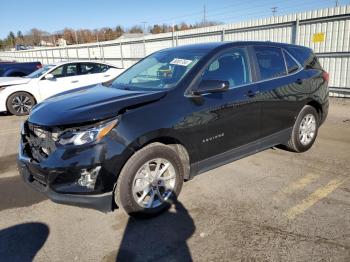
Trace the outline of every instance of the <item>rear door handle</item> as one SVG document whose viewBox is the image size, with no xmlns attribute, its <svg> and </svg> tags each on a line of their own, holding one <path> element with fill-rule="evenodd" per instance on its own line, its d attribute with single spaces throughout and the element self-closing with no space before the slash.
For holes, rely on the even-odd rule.
<svg viewBox="0 0 350 262">
<path fill-rule="evenodd" d="M 304 82 L 303 81 L 302 79 L 298 79 L 294 82 L 300 85 Z"/>
<path fill-rule="evenodd" d="M 78 80 L 75 80 L 71 81 L 71 83 L 76 83 L 80 81 Z"/>
<path fill-rule="evenodd" d="M 254 97 L 256 97 L 254 96 L 260 92 L 256 91 L 258 92 L 255 92 L 251 90 L 249 90 L 248 92 L 247 90 L 246 96 L 251 98 Z"/>
<path fill-rule="evenodd" d="M 104 77 L 109 77 L 111 75 L 104 75 Z"/>
</svg>

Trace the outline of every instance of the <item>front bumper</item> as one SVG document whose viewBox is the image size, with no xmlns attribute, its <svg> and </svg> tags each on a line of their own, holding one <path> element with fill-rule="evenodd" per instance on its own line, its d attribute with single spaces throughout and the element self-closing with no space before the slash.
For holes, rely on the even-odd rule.
<svg viewBox="0 0 350 262">
<path fill-rule="evenodd" d="M 86 195 L 66 194 L 58 193 L 53 190 L 48 186 L 43 186 L 39 181 L 35 179 L 28 166 L 34 165 L 29 160 L 25 160 L 22 156 L 17 159 L 18 168 L 21 175 L 25 182 L 34 189 L 44 194 L 51 200 L 56 203 L 64 204 L 82 207 L 98 210 L 103 212 L 107 212 L 112 210 L 113 196 L 112 192 L 102 194 L 94 195 Z"/>
<path fill-rule="evenodd" d="M 22 177 L 27 184 L 34 189 L 44 194 L 54 202 L 64 204 L 94 209 L 104 212 L 112 211 L 115 207 L 113 199 L 113 189 L 122 166 L 132 153 L 132 150 L 120 143 L 111 130 L 112 134 L 107 136 L 97 143 L 85 146 L 73 147 L 65 147 L 59 148 L 46 159 L 39 162 L 31 156 L 29 145 L 22 136 L 17 161 L 18 169 Z M 94 188 L 88 188 L 80 185 L 78 182 L 83 170 L 92 169 L 98 166 L 100 167 Z"/>
<path fill-rule="evenodd" d="M 1 95 L 1 89 L 0 92 L 0 112 L 4 112 L 7 111 L 6 104 L 6 97 L 3 95 Z"/>
</svg>

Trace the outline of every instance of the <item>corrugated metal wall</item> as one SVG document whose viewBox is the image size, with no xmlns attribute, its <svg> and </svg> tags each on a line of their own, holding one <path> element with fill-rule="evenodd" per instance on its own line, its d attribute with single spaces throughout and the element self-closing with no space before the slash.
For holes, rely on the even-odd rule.
<svg viewBox="0 0 350 262">
<path fill-rule="evenodd" d="M 8 52 L 0 52 L 0 59 L 6 60 L 29 61 L 40 61 L 45 64 L 65 60 L 93 60 L 97 59 L 106 61 L 121 67 L 127 68 L 143 57 L 158 50 L 174 46 L 205 42 L 249 40 L 271 41 L 297 44 L 310 47 L 317 53 L 323 66 L 330 74 L 330 84 L 332 95 L 343 96 L 350 93 L 350 5 L 281 16 L 208 27 L 155 35 L 147 35 L 141 38 L 121 39 L 91 44 L 75 45 L 65 47 L 45 48 L 32 50 Z M 314 41 L 315 34 L 323 33 L 324 41 Z"/>
</svg>

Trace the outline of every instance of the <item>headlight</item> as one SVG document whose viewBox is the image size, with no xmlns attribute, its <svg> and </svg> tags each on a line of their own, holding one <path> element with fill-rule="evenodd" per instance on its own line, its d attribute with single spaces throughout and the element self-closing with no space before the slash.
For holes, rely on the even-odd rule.
<svg viewBox="0 0 350 262">
<path fill-rule="evenodd" d="M 102 138 L 108 134 L 116 125 L 118 121 L 117 119 L 107 123 L 94 127 L 84 130 L 76 131 L 64 132 L 58 139 L 59 144 L 64 145 L 70 144 L 79 145 L 87 144 L 95 141 Z"/>
</svg>

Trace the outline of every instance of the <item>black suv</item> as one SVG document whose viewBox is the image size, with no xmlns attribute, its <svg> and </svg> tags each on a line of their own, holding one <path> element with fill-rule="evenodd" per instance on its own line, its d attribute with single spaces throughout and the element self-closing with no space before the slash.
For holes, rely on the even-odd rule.
<svg viewBox="0 0 350 262">
<path fill-rule="evenodd" d="M 34 107 L 27 121 L 23 124 L 18 162 L 19 169 L 26 183 L 45 194 L 55 202 L 87 207 L 105 211 L 121 207 L 131 215 L 154 215 L 167 208 L 179 194 L 184 180 L 190 179 L 195 175 L 243 157 L 277 145 L 283 145 L 296 152 L 306 151 L 312 146 L 316 138 L 318 129 L 325 119 L 328 111 L 328 74 L 323 70 L 311 49 L 295 45 L 267 42 L 225 42 L 190 45 L 167 49 L 154 53 L 140 61 L 111 82 L 56 95 Z"/>
</svg>

